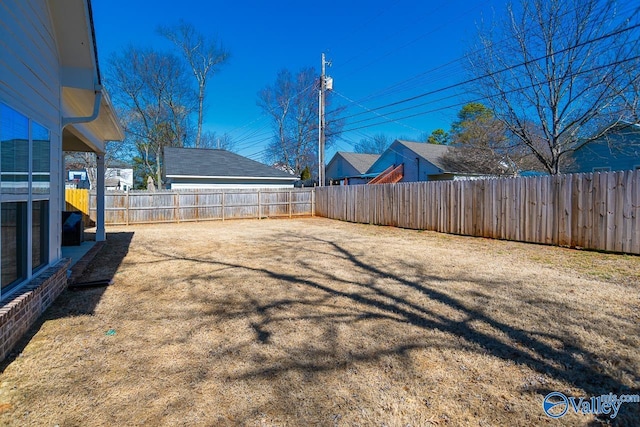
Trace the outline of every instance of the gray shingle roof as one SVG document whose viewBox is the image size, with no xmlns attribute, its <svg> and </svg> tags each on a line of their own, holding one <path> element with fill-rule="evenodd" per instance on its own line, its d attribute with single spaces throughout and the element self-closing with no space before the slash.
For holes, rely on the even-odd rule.
<svg viewBox="0 0 640 427">
<path fill-rule="evenodd" d="M 295 181 L 297 177 L 264 164 L 225 150 L 168 147 L 164 149 L 165 175 L 170 176 L 174 175 L 193 176 L 257 177 L 274 178 L 290 178 Z"/>
<path fill-rule="evenodd" d="M 428 143 L 421 143 L 402 140 L 397 140 L 397 142 L 405 146 L 437 167 L 444 172 L 455 172 L 453 171 L 447 171 L 448 168 L 443 164 L 442 157 L 446 154 L 450 146 Z"/>
<path fill-rule="evenodd" d="M 379 154 L 365 154 L 349 152 L 337 152 L 338 155 L 340 155 L 360 173 L 363 174 L 367 172 L 367 171 L 380 156 Z"/>
</svg>

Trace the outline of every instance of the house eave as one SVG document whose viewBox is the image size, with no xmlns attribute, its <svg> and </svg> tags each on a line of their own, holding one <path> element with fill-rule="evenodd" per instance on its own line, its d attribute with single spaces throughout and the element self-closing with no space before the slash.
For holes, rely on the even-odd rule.
<svg viewBox="0 0 640 427">
<path fill-rule="evenodd" d="M 294 177 L 270 177 L 248 176 L 212 176 L 190 175 L 170 175 L 166 175 L 167 178 L 182 179 L 234 179 L 257 180 L 277 180 L 292 181 L 296 181 L 300 178 Z"/>
<path fill-rule="evenodd" d="M 101 87 L 101 78 L 99 69 L 90 0 L 49 0 L 49 6 L 56 38 L 61 70 L 61 80 L 62 112 L 64 118 L 85 117 L 91 116 L 94 110 L 96 91 L 101 89 L 102 95 L 97 118 L 91 122 L 73 125 L 75 129 L 74 135 L 86 144 L 82 151 L 104 152 L 104 141 L 113 140 L 120 141 L 124 139 L 124 133 L 118 121 L 114 108 L 108 95 Z"/>
</svg>

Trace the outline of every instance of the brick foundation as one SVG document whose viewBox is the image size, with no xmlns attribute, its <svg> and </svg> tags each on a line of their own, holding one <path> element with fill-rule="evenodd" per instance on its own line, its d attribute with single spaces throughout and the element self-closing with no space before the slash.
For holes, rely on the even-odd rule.
<svg viewBox="0 0 640 427">
<path fill-rule="evenodd" d="M 63 259 L 47 269 L 22 288 L 7 301 L 0 306 L 0 361 L 4 360 L 9 353 L 20 339 L 67 286 L 67 270 L 70 264 L 70 259 Z"/>
</svg>

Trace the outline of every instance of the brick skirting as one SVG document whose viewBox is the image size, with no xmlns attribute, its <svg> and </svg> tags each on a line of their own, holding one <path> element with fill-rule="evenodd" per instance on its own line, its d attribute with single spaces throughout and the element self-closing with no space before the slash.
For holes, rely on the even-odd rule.
<svg viewBox="0 0 640 427">
<path fill-rule="evenodd" d="M 71 261 L 65 258 L 48 268 L 29 283 L 20 289 L 11 299 L 0 305 L 0 361 L 4 360 L 19 340 L 67 286 L 67 271 Z"/>
</svg>

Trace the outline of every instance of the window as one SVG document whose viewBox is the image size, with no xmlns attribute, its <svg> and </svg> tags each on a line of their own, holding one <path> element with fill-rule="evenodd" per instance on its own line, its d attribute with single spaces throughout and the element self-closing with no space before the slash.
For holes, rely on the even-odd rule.
<svg viewBox="0 0 640 427">
<path fill-rule="evenodd" d="M 26 202 L 8 202 L 0 204 L 2 205 L 0 213 L 1 217 L 2 231 L 1 240 L 2 262 L 0 267 L 2 272 L 1 287 L 0 291 L 11 288 L 16 284 L 26 279 L 27 268 L 26 265 L 26 242 L 22 237 L 25 233 L 27 215 L 26 214 Z"/>
<path fill-rule="evenodd" d="M 49 223 L 50 219 L 49 206 L 51 180 L 50 175 L 50 147 L 51 139 L 49 130 L 19 112 L 0 102 L 0 221 L 1 225 L 0 244 L 0 299 L 10 291 L 29 279 L 33 273 L 47 265 L 49 260 Z"/>
<path fill-rule="evenodd" d="M 32 192 L 35 194 L 49 194 L 50 188 L 50 140 L 49 131 L 38 123 L 32 122 Z"/>
<path fill-rule="evenodd" d="M 2 194 L 28 194 L 29 152 L 29 122 L 28 118 L 9 108 L 4 105 L 0 104 L 0 136 L 1 140 L 0 151 L 1 160 L 0 165 L 0 190 Z"/>
<path fill-rule="evenodd" d="M 39 200 L 32 203 L 32 271 L 36 271 L 47 264 L 49 247 L 48 243 L 49 221 L 49 200 Z"/>
</svg>

